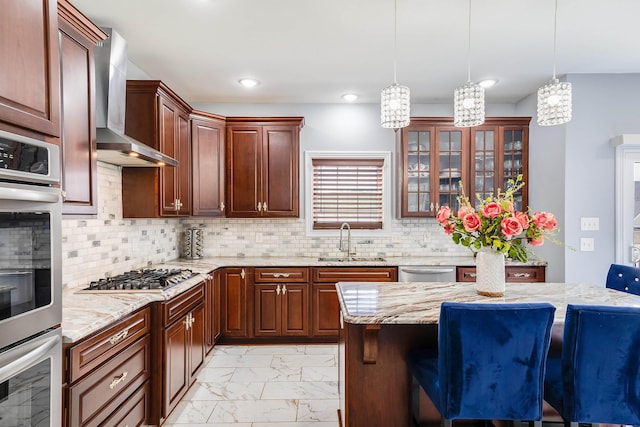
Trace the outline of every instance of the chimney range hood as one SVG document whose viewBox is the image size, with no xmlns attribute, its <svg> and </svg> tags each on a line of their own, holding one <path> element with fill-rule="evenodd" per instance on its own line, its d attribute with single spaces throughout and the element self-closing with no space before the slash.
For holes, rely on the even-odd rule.
<svg viewBox="0 0 640 427">
<path fill-rule="evenodd" d="M 127 65 L 126 42 L 117 32 L 110 28 L 102 28 L 110 37 L 98 45 L 95 50 L 96 112 L 96 129 L 97 159 L 104 162 L 129 167 L 145 167 L 178 166 L 178 161 L 124 134 L 124 130 L 126 95 L 126 69 Z"/>
</svg>

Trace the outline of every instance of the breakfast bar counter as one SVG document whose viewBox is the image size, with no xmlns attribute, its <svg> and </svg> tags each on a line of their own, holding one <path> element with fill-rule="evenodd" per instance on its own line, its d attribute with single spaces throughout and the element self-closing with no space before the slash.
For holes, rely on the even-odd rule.
<svg viewBox="0 0 640 427">
<path fill-rule="evenodd" d="M 441 283 L 336 283 L 341 311 L 340 348 L 339 354 L 340 416 L 343 427 L 380 426 L 410 426 L 410 376 L 405 361 L 407 352 L 414 348 L 437 348 L 437 326 L 441 302 L 448 301 L 482 303 L 507 303 L 548 302 L 556 307 L 554 323 L 554 336 L 561 337 L 567 304 L 634 306 L 640 308 L 640 296 L 586 284 L 544 283 L 508 283 L 504 297 L 493 298 L 477 295 L 474 283 Z M 432 403 L 423 394 L 421 404 L 422 423 L 438 425 L 439 415 Z"/>
</svg>

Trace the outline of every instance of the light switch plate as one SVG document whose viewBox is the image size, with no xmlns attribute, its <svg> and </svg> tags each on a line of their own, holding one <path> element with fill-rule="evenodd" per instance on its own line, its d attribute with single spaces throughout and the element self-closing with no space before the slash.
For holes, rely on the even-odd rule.
<svg viewBox="0 0 640 427">
<path fill-rule="evenodd" d="M 581 231 L 595 231 L 599 230 L 599 217 L 581 217 Z"/>
<path fill-rule="evenodd" d="M 593 251 L 595 250 L 594 245 L 594 238 L 581 238 L 580 241 L 580 250 L 583 251 Z"/>
</svg>

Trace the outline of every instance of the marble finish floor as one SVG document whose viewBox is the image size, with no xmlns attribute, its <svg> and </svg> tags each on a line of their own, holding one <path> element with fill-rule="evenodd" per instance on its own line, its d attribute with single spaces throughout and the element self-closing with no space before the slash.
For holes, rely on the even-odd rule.
<svg viewBox="0 0 640 427">
<path fill-rule="evenodd" d="M 202 427 L 206 426 L 265 427 L 338 427 L 337 410 L 339 406 L 338 395 L 338 344 L 320 344 L 316 345 L 216 345 L 207 358 L 206 364 L 199 374 L 197 380 L 162 426 L 169 427 Z"/>
</svg>

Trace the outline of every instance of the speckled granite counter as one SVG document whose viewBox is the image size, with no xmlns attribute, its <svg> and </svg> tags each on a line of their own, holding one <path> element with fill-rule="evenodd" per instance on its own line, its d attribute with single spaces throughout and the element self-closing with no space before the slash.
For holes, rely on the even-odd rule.
<svg viewBox="0 0 640 427">
<path fill-rule="evenodd" d="M 344 321 L 353 324 L 413 324 L 438 323 L 441 302 L 446 301 L 488 303 L 511 303 L 548 302 L 556 307 L 555 324 L 563 324 L 567 304 L 583 304 L 629 306 L 640 307 L 640 296 L 630 294 L 592 285 L 582 284 L 547 283 L 507 283 L 505 297 L 493 298 L 477 295 L 474 283 L 457 283 L 442 282 L 438 283 L 396 283 L 391 285 L 387 283 L 338 283 L 336 286 L 342 314 Z"/>
<path fill-rule="evenodd" d="M 203 275 L 195 277 L 174 287 L 163 293 L 113 293 L 87 294 L 77 293 L 78 289 L 63 289 L 63 318 L 62 325 L 63 341 L 67 343 L 76 341 L 116 321 L 153 301 L 165 300 L 189 289 L 202 281 L 206 273 L 221 267 L 257 267 L 318 266 L 387 266 L 410 265 L 428 265 L 471 266 L 476 264 L 473 256 L 442 256 L 414 257 L 389 257 L 384 261 L 351 261 L 347 262 L 337 261 L 333 262 L 321 261 L 314 257 L 225 257 L 205 258 L 197 260 L 180 259 L 153 266 L 150 268 L 188 268 Z M 532 260 L 525 265 L 547 265 L 544 261 Z M 507 264 L 522 265 L 521 263 L 507 261 Z"/>
</svg>

